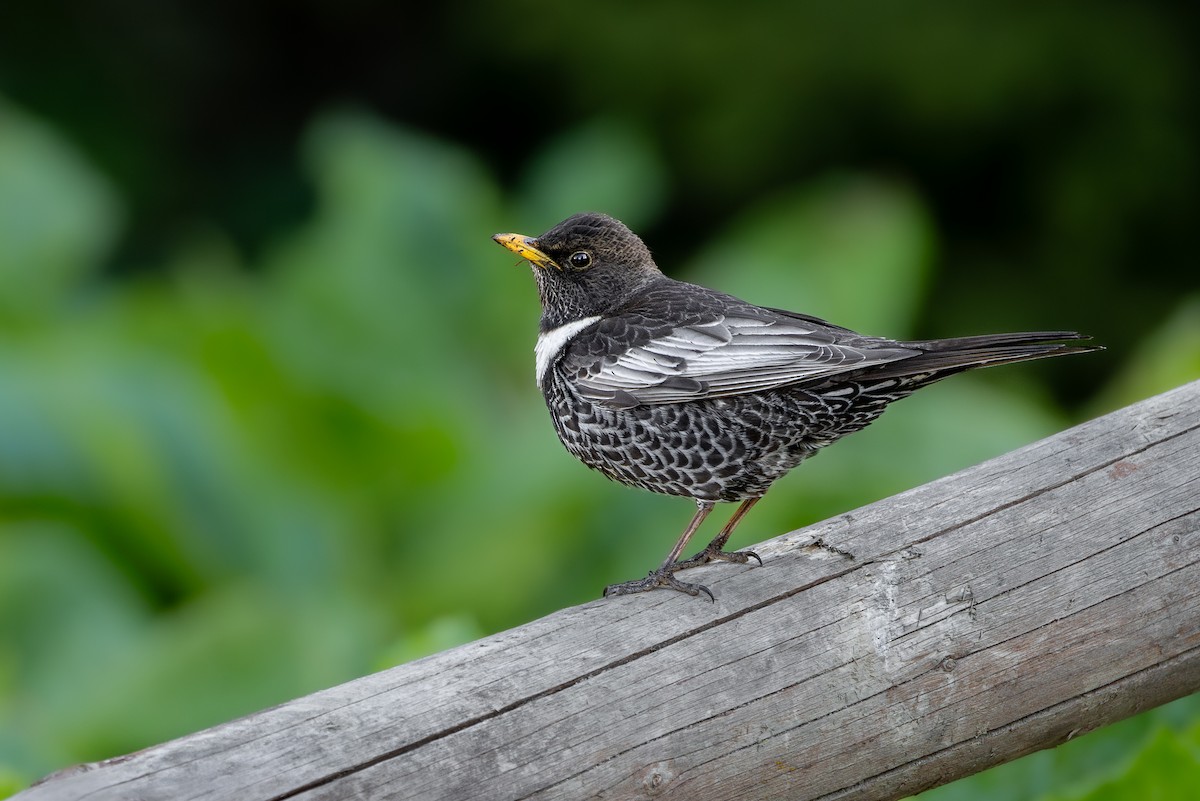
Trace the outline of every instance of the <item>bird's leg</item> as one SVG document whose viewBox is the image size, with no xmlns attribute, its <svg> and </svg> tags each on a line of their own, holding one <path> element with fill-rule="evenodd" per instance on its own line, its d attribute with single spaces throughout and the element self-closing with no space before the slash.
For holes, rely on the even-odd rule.
<svg viewBox="0 0 1200 801">
<path fill-rule="evenodd" d="M 736 527 L 749 510 L 760 500 L 760 496 L 743 501 L 716 537 L 701 551 L 686 560 L 678 562 L 675 566 L 675 570 L 683 569 L 701 565 L 713 561 L 724 561 L 738 563 L 747 563 L 751 557 L 761 565 L 763 560 L 753 551 L 727 552 L 722 550 Z"/>
<path fill-rule="evenodd" d="M 714 502 L 710 501 L 697 500 L 697 511 L 660 567 L 650 572 L 647 578 L 611 585 L 605 588 L 603 596 L 608 597 L 642 592 L 662 587 L 678 590 L 694 596 L 702 592 L 708 595 L 711 600 L 715 600 L 710 590 L 703 585 L 680 582 L 671 575 L 683 564 L 677 560 L 690 539 L 714 507 Z"/>
<path fill-rule="evenodd" d="M 697 510 L 693 517 L 662 564 L 661 569 L 672 567 L 678 560 L 682 552 L 691 538 L 715 506 L 715 502 L 697 500 Z"/>
</svg>

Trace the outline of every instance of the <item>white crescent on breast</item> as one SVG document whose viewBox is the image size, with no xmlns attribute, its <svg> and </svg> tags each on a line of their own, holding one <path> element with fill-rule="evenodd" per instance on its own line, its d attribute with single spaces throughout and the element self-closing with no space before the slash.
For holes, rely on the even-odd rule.
<svg viewBox="0 0 1200 801">
<path fill-rule="evenodd" d="M 577 320 L 539 334 L 535 348 L 535 375 L 538 388 L 542 388 L 545 374 L 561 351 L 571 339 L 584 329 L 598 321 L 602 318 L 598 315 Z"/>
</svg>

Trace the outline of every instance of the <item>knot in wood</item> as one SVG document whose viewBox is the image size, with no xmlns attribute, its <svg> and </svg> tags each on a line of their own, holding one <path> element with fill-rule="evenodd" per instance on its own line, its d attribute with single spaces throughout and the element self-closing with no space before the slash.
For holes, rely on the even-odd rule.
<svg viewBox="0 0 1200 801">
<path fill-rule="evenodd" d="M 675 777 L 675 772 L 669 760 L 655 764 L 647 768 L 643 776 L 642 785 L 646 794 L 650 796 L 656 796 L 661 794 Z"/>
</svg>

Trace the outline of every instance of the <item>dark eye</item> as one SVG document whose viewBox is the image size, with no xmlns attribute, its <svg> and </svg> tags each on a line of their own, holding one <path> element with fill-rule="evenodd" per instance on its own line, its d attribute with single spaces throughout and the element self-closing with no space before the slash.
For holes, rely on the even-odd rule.
<svg viewBox="0 0 1200 801">
<path fill-rule="evenodd" d="M 584 269 L 591 265 L 592 259 L 591 254 L 585 251 L 576 251 L 569 258 L 570 265 L 575 269 Z"/>
</svg>

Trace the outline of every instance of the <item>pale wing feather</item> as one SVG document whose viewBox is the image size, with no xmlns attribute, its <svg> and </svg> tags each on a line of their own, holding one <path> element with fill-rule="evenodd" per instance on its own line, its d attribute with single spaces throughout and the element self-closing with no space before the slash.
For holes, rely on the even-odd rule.
<svg viewBox="0 0 1200 801">
<path fill-rule="evenodd" d="M 679 327 L 615 357 L 605 357 L 576 380 L 577 389 L 586 397 L 600 401 L 615 401 L 618 405 L 670 403 L 762 391 L 903 359 L 915 355 L 917 351 L 888 343 L 853 346 L 835 342 L 835 331 L 791 321 L 725 317 L 711 323 Z"/>
</svg>

